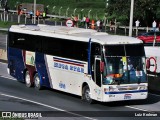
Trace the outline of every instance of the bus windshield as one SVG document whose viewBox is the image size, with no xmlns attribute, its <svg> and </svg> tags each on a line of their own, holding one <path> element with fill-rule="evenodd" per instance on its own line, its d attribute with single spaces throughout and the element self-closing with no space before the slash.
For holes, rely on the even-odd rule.
<svg viewBox="0 0 160 120">
<path fill-rule="evenodd" d="M 147 82 L 146 74 L 145 61 L 145 56 L 144 47 L 143 45 L 135 44 L 137 45 L 132 44 L 132 45 L 110 45 L 105 46 L 105 58 L 104 56 L 105 62 L 103 84 L 128 84 L 139 83 L 143 83 Z"/>
</svg>

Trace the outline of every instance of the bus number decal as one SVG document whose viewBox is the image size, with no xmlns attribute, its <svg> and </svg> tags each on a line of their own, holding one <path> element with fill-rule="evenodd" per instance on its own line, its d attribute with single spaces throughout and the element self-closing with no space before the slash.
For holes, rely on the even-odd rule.
<svg viewBox="0 0 160 120">
<path fill-rule="evenodd" d="M 125 100 L 130 99 L 131 99 L 132 94 L 125 94 L 124 97 Z"/>
<path fill-rule="evenodd" d="M 66 85 L 60 82 L 59 85 L 59 87 L 65 89 L 66 87 Z"/>
</svg>

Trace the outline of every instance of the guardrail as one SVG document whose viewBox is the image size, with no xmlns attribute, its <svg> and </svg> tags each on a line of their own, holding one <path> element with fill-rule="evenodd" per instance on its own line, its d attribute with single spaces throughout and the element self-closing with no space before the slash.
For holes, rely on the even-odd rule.
<svg viewBox="0 0 160 120">
<path fill-rule="evenodd" d="M 54 15 L 48 14 L 45 16 L 52 18 L 56 18 L 69 19 L 71 17 L 64 16 Z M 16 13 L 17 15 L 17 10 L 8 10 L 8 12 L 12 13 Z M 1 12 L 4 12 L 4 9 L 0 9 Z"/>
<path fill-rule="evenodd" d="M 3 61 L 1 60 L 6 61 L 7 61 L 7 51 L 5 49 L 1 49 L 0 47 L 0 61 Z"/>
<path fill-rule="evenodd" d="M 8 31 L 8 28 L 0 28 L 0 31 Z"/>
<path fill-rule="evenodd" d="M 29 14 L 25 14 L 19 15 L 17 14 L 17 10 L 9 10 L 7 14 L 4 10 L 5 9 L 0 9 L 0 20 L 3 21 L 9 21 L 13 22 L 13 21 L 18 23 L 18 24 L 22 23 L 23 24 L 33 24 L 34 17 L 37 17 L 35 16 L 34 16 L 30 19 L 27 18 L 30 17 Z M 128 33 L 129 27 L 127 26 L 119 26 L 117 23 L 119 22 L 115 22 L 115 25 L 110 26 L 110 23 L 109 25 L 107 20 L 106 22 L 108 23 L 105 25 L 104 26 L 104 31 L 107 31 L 108 28 L 110 29 L 112 29 L 112 33 L 117 34 L 118 27 L 119 28 L 123 29 L 124 36 L 125 35 L 129 34 Z M 43 16 L 37 18 L 39 19 L 36 20 L 36 24 L 42 24 L 57 25 L 65 25 L 65 22 L 52 21 L 49 19 L 41 19 L 42 17 Z M 145 31 L 147 32 L 153 29 L 150 27 L 138 27 L 138 29 L 135 27 L 134 27 L 132 28 L 135 33 L 135 36 L 137 36 L 139 31 Z M 46 14 L 47 18 L 55 18 L 68 19 L 71 17 L 63 16 L 56 15 Z M 96 22 L 95 25 L 96 27 Z M 81 21 L 80 19 L 79 21 Z M 105 27 L 109 27 L 107 28 Z"/>
</svg>

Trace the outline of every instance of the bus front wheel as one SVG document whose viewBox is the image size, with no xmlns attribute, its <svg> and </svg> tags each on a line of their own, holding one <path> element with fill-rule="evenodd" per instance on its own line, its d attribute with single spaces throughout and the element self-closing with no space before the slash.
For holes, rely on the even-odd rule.
<svg viewBox="0 0 160 120">
<path fill-rule="evenodd" d="M 27 87 L 31 87 L 32 85 L 29 73 L 29 71 L 26 71 L 25 76 L 25 83 Z"/>
<path fill-rule="evenodd" d="M 93 101 L 90 94 L 90 90 L 88 86 L 84 86 L 83 88 L 82 99 L 90 104 L 94 103 L 93 102 Z"/>
<path fill-rule="evenodd" d="M 38 75 L 38 73 L 36 73 L 34 77 L 34 85 L 35 89 L 40 90 L 42 89 L 42 87 L 40 83 L 40 79 Z"/>
</svg>

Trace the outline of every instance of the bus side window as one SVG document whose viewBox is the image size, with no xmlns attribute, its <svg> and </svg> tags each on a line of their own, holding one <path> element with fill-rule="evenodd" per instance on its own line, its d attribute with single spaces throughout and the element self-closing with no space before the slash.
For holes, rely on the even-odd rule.
<svg viewBox="0 0 160 120">
<path fill-rule="evenodd" d="M 100 44 L 98 43 L 92 43 L 91 46 L 91 65 L 92 69 L 91 67 L 92 71 L 92 77 L 94 81 L 94 67 L 95 55 L 101 55 L 100 46 Z"/>
<path fill-rule="evenodd" d="M 14 39 L 14 35 L 11 31 L 9 34 L 9 47 L 13 47 L 15 42 Z"/>
<path fill-rule="evenodd" d="M 100 44 L 96 43 L 92 43 L 91 46 L 91 65 L 95 64 L 94 63 L 94 56 L 97 55 L 101 55 L 100 46 Z"/>
<path fill-rule="evenodd" d="M 34 35 L 30 35 L 19 33 L 9 33 L 9 46 L 12 47 L 21 49 L 31 51 L 35 51 L 36 47 L 37 41 Z"/>
<path fill-rule="evenodd" d="M 33 39 L 35 40 L 35 51 L 38 52 L 42 52 L 42 40 L 40 36 L 36 37 L 38 38 L 37 40 L 35 35 Z"/>
<path fill-rule="evenodd" d="M 60 43 L 60 40 L 58 38 L 54 38 L 44 37 L 42 39 L 42 49 L 45 54 L 53 55 L 57 56 L 61 56 L 61 52 L 62 46 Z"/>
<path fill-rule="evenodd" d="M 96 74 L 95 72 L 96 75 L 95 78 L 96 76 L 95 80 L 96 78 L 96 84 L 101 87 L 101 78 L 100 65 L 100 60 L 96 60 L 95 63 L 96 61 L 95 65 L 96 64 L 95 68 L 96 66 L 95 70 Z"/>
<path fill-rule="evenodd" d="M 87 52 L 88 44 L 84 42 L 75 42 L 73 51 L 74 51 L 75 56 L 73 56 L 74 59 L 78 59 L 83 61 L 87 61 L 88 52 L 87 54 Z"/>
<path fill-rule="evenodd" d="M 9 35 L 9 47 L 12 47 L 19 48 L 18 45 L 19 43 L 18 42 L 19 34 L 17 33 L 10 32 Z"/>
<path fill-rule="evenodd" d="M 97 46 L 95 48 L 95 55 L 100 55 L 100 48 L 101 47 Z"/>
<path fill-rule="evenodd" d="M 26 40 L 22 34 L 18 33 L 13 33 L 14 35 L 14 39 L 13 44 L 14 42 L 13 46 L 16 48 L 22 49 L 26 49 L 27 44 L 26 46 L 25 42 Z"/>
</svg>

